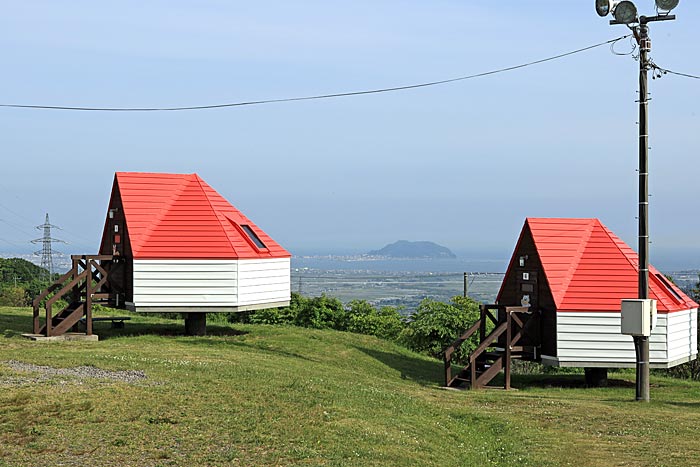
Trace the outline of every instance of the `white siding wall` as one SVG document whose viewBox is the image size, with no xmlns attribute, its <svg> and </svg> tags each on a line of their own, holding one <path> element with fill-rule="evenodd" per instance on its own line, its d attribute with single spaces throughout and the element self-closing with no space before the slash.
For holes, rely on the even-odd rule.
<svg viewBox="0 0 700 467">
<path fill-rule="evenodd" d="M 248 260 L 133 260 L 133 304 L 138 310 L 147 307 L 230 307 L 286 301 L 290 299 L 290 259 Z"/>
<path fill-rule="evenodd" d="M 271 303 L 290 300 L 291 287 L 290 282 L 290 259 L 286 258 L 279 259 L 253 260 L 238 260 L 238 302 L 239 306 L 253 305 L 263 303 Z"/>
<path fill-rule="evenodd" d="M 557 317 L 557 362 L 563 365 L 576 363 L 580 366 L 587 362 L 600 366 L 607 363 L 612 367 L 628 366 L 633 367 L 636 361 L 633 340 L 631 336 L 621 334 L 620 313 L 582 312 L 558 312 Z M 650 362 L 652 366 L 666 367 L 671 362 L 697 355 L 697 309 L 667 314 L 659 313 L 657 323 L 650 337 Z"/>
<path fill-rule="evenodd" d="M 669 360 L 672 361 L 692 355 L 697 355 L 697 309 L 687 311 L 674 313 L 668 315 L 668 344 Z"/>
</svg>

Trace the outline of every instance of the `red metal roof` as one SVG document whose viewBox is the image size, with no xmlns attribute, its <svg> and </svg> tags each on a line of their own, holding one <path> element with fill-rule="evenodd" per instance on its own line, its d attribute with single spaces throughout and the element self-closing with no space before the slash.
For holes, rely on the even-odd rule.
<svg viewBox="0 0 700 467">
<path fill-rule="evenodd" d="M 530 231 L 543 267 L 545 278 L 551 290 L 558 311 L 620 311 L 621 299 L 638 298 L 638 257 L 636 253 L 597 219 L 527 218 L 521 236 Z M 685 310 L 699 306 L 652 266 L 649 267 L 649 298 L 656 299 L 658 311 L 669 312 Z"/>
<path fill-rule="evenodd" d="M 196 174 L 176 174 L 117 172 L 115 176 L 115 183 L 120 194 L 133 256 L 139 259 L 231 259 L 282 258 L 292 256 L 213 189 Z M 256 246 L 255 240 L 248 235 L 242 226 L 249 226 L 263 244 L 263 248 Z"/>
</svg>

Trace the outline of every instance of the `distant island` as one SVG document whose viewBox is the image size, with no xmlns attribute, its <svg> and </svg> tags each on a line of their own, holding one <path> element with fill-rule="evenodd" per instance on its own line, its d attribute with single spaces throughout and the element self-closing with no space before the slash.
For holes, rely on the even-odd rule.
<svg viewBox="0 0 700 467">
<path fill-rule="evenodd" d="M 456 256 L 452 251 L 445 247 L 429 241 L 418 241 L 414 242 L 401 240 L 394 243 L 390 244 L 379 250 L 374 250 L 367 253 L 371 256 L 379 256 L 391 258 L 456 258 Z"/>
</svg>

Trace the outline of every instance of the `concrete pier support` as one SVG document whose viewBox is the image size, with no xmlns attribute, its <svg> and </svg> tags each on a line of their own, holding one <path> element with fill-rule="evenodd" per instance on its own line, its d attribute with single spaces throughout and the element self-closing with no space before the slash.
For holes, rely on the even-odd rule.
<svg viewBox="0 0 700 467">
<path fill-rule="evenodd" d="M 589 387 L 608 387 L 608 368 L 584 368 L 586 385 Z"/>
<path fill-rule="evenodd" d="M 195 313 L 185 313 L 185 334 L 189 336 L 202 336 L 206 335 L 206 313 L 202 312 Z"/>
</svg>

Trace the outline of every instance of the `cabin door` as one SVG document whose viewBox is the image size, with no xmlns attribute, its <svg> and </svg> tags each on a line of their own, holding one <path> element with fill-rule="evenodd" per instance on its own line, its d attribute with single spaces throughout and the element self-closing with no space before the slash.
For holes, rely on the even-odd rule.
<svg viewBox="0 0 700 467">
<path fill-rule="evenodd" d="M 518 270 L 516 282 L 519 300 L 521 306 L 529 306 L 532 313 L 525 327 L 526 331 L 523 337 L 522 345 L 540 347 L 541 339 L 539 298 L 538 275 L 537 270 L 529 270 Z"/>
<path fill-rule="evenodd" d="M 124 229 L 125 221 L 122 210 L 118 208 L 109 209 L 108 216 L 108 230 L 107 237 L 110 241 L 111 253 L 114 259 L 104 266 L 108 271 L 108 281 L 111 301 L 113 306 L 118 308 L 123 307 L 126 300 L 130 299 L 127 288 L 129 268 L 127 264 L 128 259 L 125 255 L 125 242 L 126 238 Z"/>
</svg>

